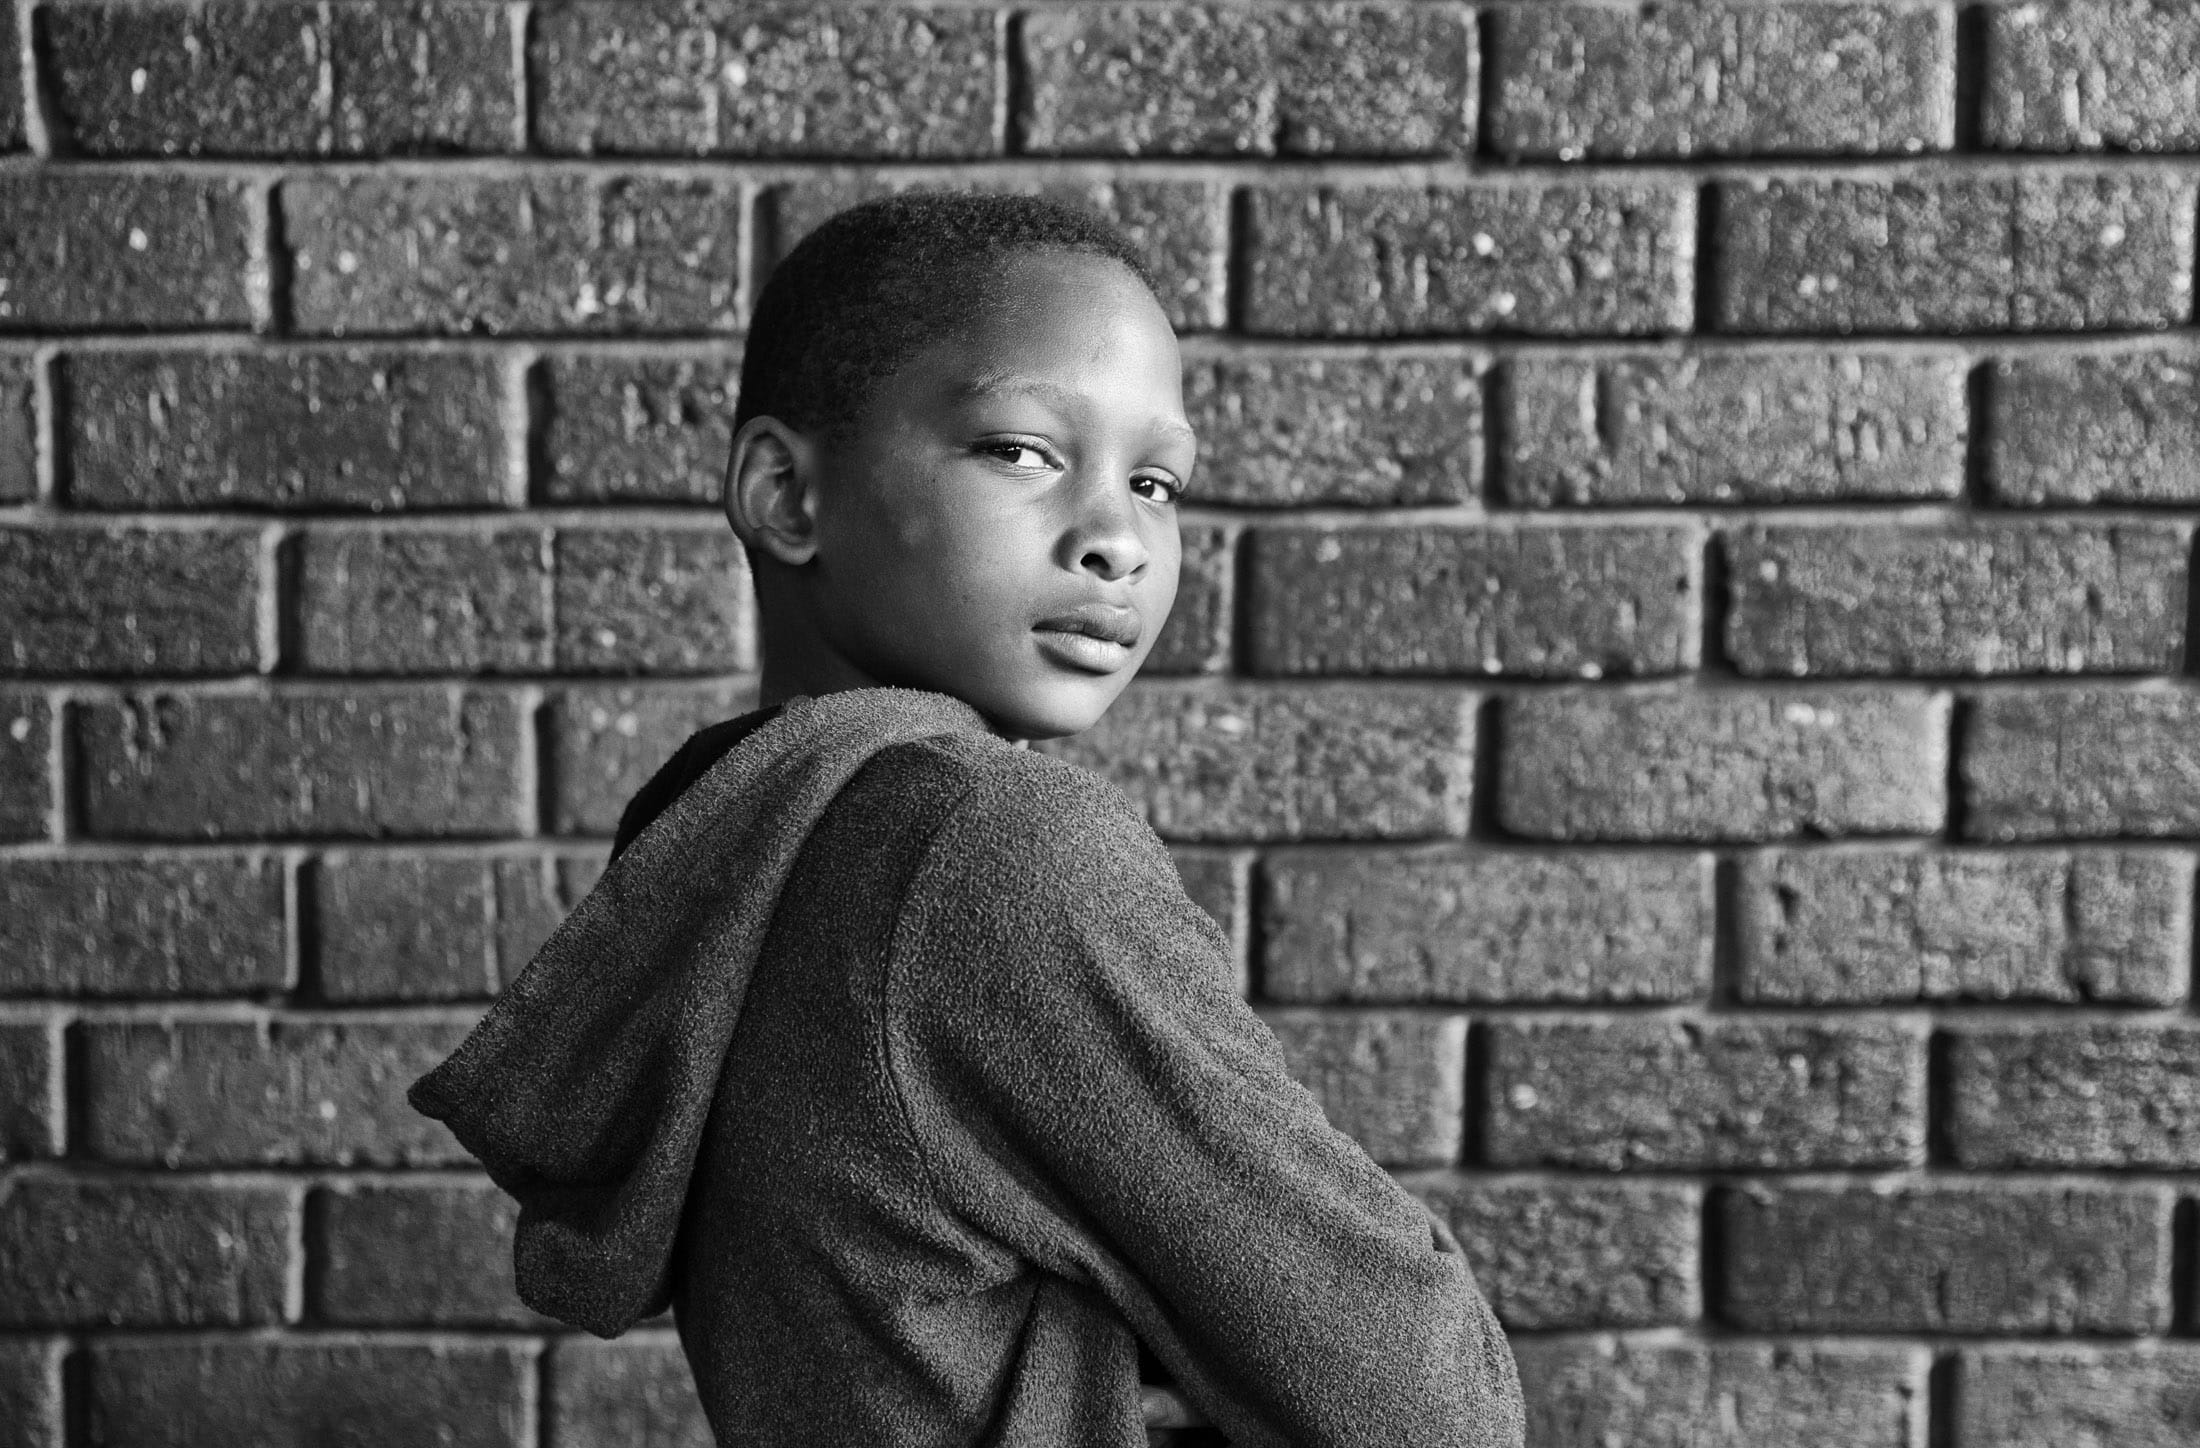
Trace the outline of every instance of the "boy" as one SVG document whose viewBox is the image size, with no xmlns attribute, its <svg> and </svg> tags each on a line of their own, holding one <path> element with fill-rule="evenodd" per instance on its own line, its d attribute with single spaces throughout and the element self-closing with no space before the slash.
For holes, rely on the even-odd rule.
<svg viewBox="0 0 2200 1448">
<path fill-rule="evenodd" d="M 522 1295 L 540 1310 L 608 1336 L 670 1303 L 713 1431 L 741 1445 L 1141 1445 L 1141 1350 L 1236 1444 L 1514 1445 L 1522 1438 L 1519 1392 L 1507 1346 L 1446 1231 L 1325 1120 L 1231 986 L 1223 936 L 1183 892 L 1164 848 L 1111 785 L 1016 743 L 1074 733 L 1099 719 L 1144 659 L 1173 601 L 1179 559 L 1175 508 L 1194 467 L 1174 337 L 1126 243 L 1098 221 L 1033 199 L 910 195 L 843 212 L 793 249 L 760 296 L 745 358 L 725 508 L 752 561 L 764 639 L 762 710 L 697 734 L 634 800 L 604 878 L 458 1051 L 413 1091 L 524 1205 L 515 1252 Z"/>
</svg>

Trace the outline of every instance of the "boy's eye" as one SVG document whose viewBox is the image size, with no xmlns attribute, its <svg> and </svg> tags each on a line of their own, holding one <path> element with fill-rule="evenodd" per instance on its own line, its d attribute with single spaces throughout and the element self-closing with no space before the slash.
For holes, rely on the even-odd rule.
<svg viewBox="0 0 2200 1448">
<path fill-rule="evenodd" d="M 1173 504 L 1180 500 L 1186 488 L 1180 480 L 1165 474 L 1137 474 L 1131 480 L 1131 486 L 1138 495 L 1153 501 Z"/>
<path fill-rule="evenodd" d="M 1016 468 L 1037 471 L 1056 466 L 1052 456 L 1036 444 L 1010 439 L 1003 439 L 982 444 L 980 450 L 987 455 L 998 459 Z"/>
</svg>

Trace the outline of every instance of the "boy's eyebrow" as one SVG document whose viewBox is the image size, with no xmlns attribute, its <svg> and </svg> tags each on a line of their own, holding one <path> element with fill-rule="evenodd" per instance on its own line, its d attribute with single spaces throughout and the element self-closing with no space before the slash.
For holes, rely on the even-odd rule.
<svg viewBox="0 0 2200 1448">
<path fill-rule="evenodd" d="M 965 382 L 956 388 L 955 397 L 958 402 L 977 398 L 1022 395 L 1036 396 L 1066 410 L 1084 401 L 1078 394 L 1057 384 L 1038 379 L 1009 375 L 981 375 Z M 1196 434 L 1188 424 L 1172 419 L 1162 419 L 1157 422 L 1158 430 L 1196 443 Z"/>
</svg>

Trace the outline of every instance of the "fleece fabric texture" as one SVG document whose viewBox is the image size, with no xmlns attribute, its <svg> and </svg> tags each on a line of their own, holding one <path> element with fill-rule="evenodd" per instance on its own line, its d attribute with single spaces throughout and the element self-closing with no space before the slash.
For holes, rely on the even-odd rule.
<svg viewBox="0 0 2200 1448">
<path fill-rule="evenodd" d="M 711 1426 L 725 1444 L 1141 1448 L 1140 1344 L 1235 1444 L 1518 1446 L 1524 1426 L 1513 1360 L 1449 1233 L 1339 1132 L 1288 1074 L 1273 1037 L 1232 989 L 1225 938 L 1184 892 L 1166 850 L 1112 785 L 1059 760 L 1008 746 L 953 700 L 862 691 L 793 703 L 737 741 L 640 834 L 476 1033 L 414 1093 L 521 1200 L 520 1289 L 531 1305 L 603 1334 L 619 1331 L 669 1296 Z"/>
</svg>

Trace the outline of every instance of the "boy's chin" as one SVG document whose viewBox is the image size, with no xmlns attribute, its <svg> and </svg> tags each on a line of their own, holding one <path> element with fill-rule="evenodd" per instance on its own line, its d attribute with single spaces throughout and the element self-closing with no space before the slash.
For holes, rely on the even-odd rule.
<svg viewBox="0 0 2200 1448">
<path fill-rule="evenodd" d="M 1126 669 L 1122 674 L 1038 681 L 1007 689 L 982 691 L 984 696 L 961 695 L 1005 737 L 1016 740 L 1041 741 L 1080 733 L 1097 722 L 1123 691 L 1134 671 Z"/>
</svg>

